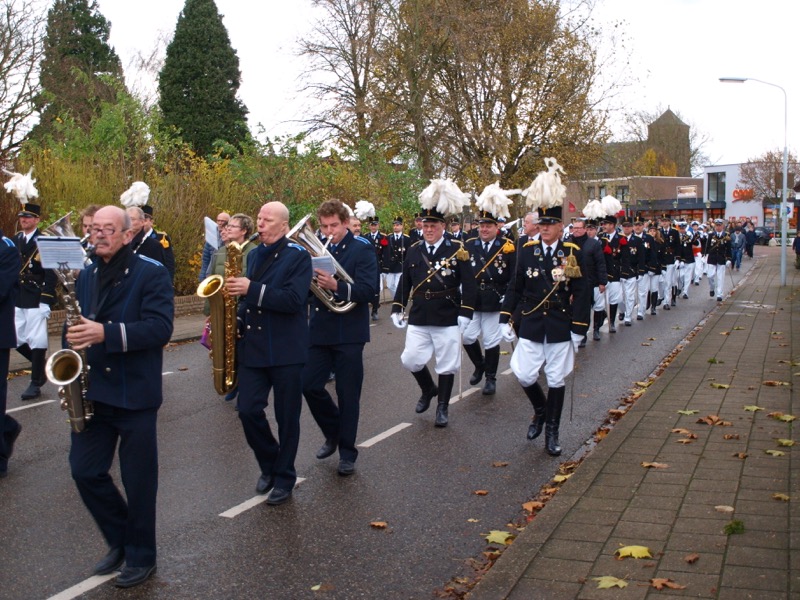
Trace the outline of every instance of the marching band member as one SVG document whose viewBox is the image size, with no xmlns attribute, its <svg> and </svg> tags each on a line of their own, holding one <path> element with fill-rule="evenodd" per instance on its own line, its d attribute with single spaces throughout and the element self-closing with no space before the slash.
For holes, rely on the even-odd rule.
<svg viewBox="0 0 800 600">
<path fill-rule="evenodd" d="M 637 297 L 637 281 L 639 276 L 644 270 L 645 251 L 642 240 L 633 234 L 633 224 L 630 218 L 626 216 L 623 220 L 622 225 L 623 234 L 620 238 L 620 279 L 623 287 L 624 307 L 624 326 L 632 326 L 632 315 Z"/>
<path fill-rule="evenodd" d="M 595 237 L 590 237 L 586 228 L 587 219 L 579 218 L 573 224 L 572 234 L 568 240 L 578 246 L 581 250 L 580 255 L 581 261 L 580 266 L 582 274 L 586 281 L 582 288 L 582 292 L 587 295 L 586 300 L 576 305 L 586 311 L 581 315 L 573 315 L 576 321 L 589 323 L 590 317 L 590 310 L 596 302 L 595 295 L 599 296 L 599 302 L 604 302 L 602 294 L 605 290 L 607 282 L 606 263 L 601 244 Z M 578 348 L 585 348 L 586 340 L 585 334 Z"/>
<path fill-rule="evenodd" d="M 528 439 L 536 439 L 545 428 L 546 451 L 555 457 L 562 453 L 558 438 L 565 391 L 565 378 L 572 372 L 577 347 L 588 328 L 588 324 L 576 320 L 575 315 L 585 314 L 586 310 L 580 303 L 588 303 L 589 296 L 581 291 L 584 284 L 579 266 L 581 250 L 576 244 L 562 241 L 562 204 L 566 191 L 558 174 L 560 167 L 553 157 L 545 160 L 549 172 L 539 174 L 534 182 L 523 194 L 533 206 L 539 210 L 540 240 L 530 240 L 520 249 L 514 278 L 508 288 L 502 307 L 500 319 L 504 338 L 509 342 L 517 338 L 509 321 L 518 304 L 522 307 L 519 328 L 519 341 L 512 356 L 510 366 L 534 407 L 534 416 L 528 431 Z M 537 382 L 539 372 L 543 366 L 549 389 L 546 400 Z"/>
<path fill-rule="evenodd" d="M 617 219 L 617 214 L 621 209 L 621 205 L 617 199 L 612 196 L 606 196 L 601 201 L 605 215 L 599 220 L 603 231 L 600 236 L 606 261 L 608 284 L 605 292 L 608 305 L 609 333 L 616 333 L 616 319 L 618 307 L 623 298 L 622 290 L 620 256 L 621 238 L 616 229 Z"/>
<path fill-rule="evenodd" d="M 19 284 L 20 255 L 14 242 L 0 233 L 0 478 L 6 477 L 8 472 L 8 464 L 14 450 L 15 443 L 23 427 L 10 415 L 6 413 L 7 403 L 7 393 L 10 350 L 16 347 L 17 341 L 14 319 L 15 303 L 18 292 Z"/>
<path fill-rule="evenodd" d="M 145 205 L 141 207 L 144 214 L 144 224 L 143 228 L 145 237 L 149 237 L 155 240 L 162 246 L 164 254 L 164 264 L 170 274 L 172 280 L 174 281 L 175 271 L 175 259 L 170 236 L 166 232 L 154 230 L 154 210 L 152 205 Z"/>
<path fill-rule="evenodd" d="M 637 215 L 633 221 L 634 234 L 641 242 L 642 261 L 640 264 L 640 270 L 637 279 L 637 320 L 643 320 L 645 312 L 649 304 L 650 292 L 649 288 L 650 284 L 650 280 L 647 271 L 648 257 L 651 255 L 653 239 L 645 229 L 645 223 L 642 217 Z"/>
<path fill-rule="evenodd" d="M 410 230 L 409 235 L 411 245 L 423 239 L 423 222 L 422 217 L 419 213 L 415 213 L 415 223 L 414 228 Z"/>
<path fill-rule="evenodd" d="M 412 243 L 410 237 L 403 233 L 403 220 L 401 216 L 396 216 L 393 222 L 393 233 L 388 236 L 388 244 L 384 255 L 383 266 L 385 273 L 387 287 L 388 287 L 392 298 L 395 298 L 403 267 L 403 263 L 408 249 Z"/>
<path fill-rule="evenodd" d="M 121 204 L 126 207 L 126 211 L 130 217 L 133 236 L 131 247 L 134 253 L 149 257 L 166 266 L 167 261 L 164 248 L 155 238 L 146 235 L 145 226 L 145 213 L 142 207 L 146 206 L 149 197 L 150 189 L 145 182 L 137 181 L 119 197 Z"/>
<path fill-rule="evenodd" d="M 380 232 L 379 227 L 380 223 L 373 204 L 367 201 L 357 201 L 355 208 L 355 213 L 358 218 L 368 221 L 369 233 L 364 237 L 372 244 L 378 266 L 377 282 L 375 295 L 371 302 L 372 306 L 371 318 L 374 321 L 378 320 L 378 311 L 380 304 L 380 299 L 385 283 L 385 278 L 383 270 L 383 257 L 388 241 L 383 233 Z"/>
<path fill-rule="evenodd" d="M 680 237 L 678 232 L 671 224 L 671 219 L 668 214 L 663 214 L 660 219 L 661 225 L 660 232 L 664 241 L 662 257 L 662 276 L 664 291 L 658 296 L 663 300 L 664 306 L 664 310 L 670 310 L 670 307 L 676 305 L 675 299 L 676 293 L 676 262 L 680 249 Z"/>
<path fill-rule="evenodd" d="M 658 293 L 662 270 L 661 256 L 663 251 L 663 240 L 656 224 L 651 224 L 648 230 L 648 235 L 651 239 L 649 248 L 646 254 L 646 286 L 649 290 L 648 304 L 650 309 L 650 313 L 653 317 L 657 314 L 656 309 L 658 302 Z"/>
<path fill-rule="evenodd" d="M 496 391 L 496 375 L 499 362 L 501 336 L 499 318 L 502 299 L 514 271 L 516 255 L 516 247 L 510 240 L 500 237 L 497 218 L 509 214 L 508 207 L 512 202 L 508 196 L 520 193 L 520 190 L 502 190 L 497 183 L 486 186 L 477 200 L 479 231 L 479 237 L 465 242 L 476 285 L 476 297 L 473 316 L 462 336 L 463 346 L 476 369 L 469 381 L 471 385 L 478 385 L 485 372 L 486 380 L 482 391 L 482 395 L 494 395 Z M 479 334 L 482 338 L 485 357 L 481 350 L 481 343 L 477 341 Z"/>
<path fill-rule="evenodd" d="M 725 272 L 726 267 L 731 268 L 732 261 L 731 237 L 725 231 L 725 221 L 719 218 L 714 220 L 714 232 L 710 233 L 706 239 L 705 250 L 707 257 L 707 272 L 710 288 L 709 297 L 716 297 L 717 302 L 721 302 L 724 296 Z"/>
<path fill-rule="evenodd" d="M 677 258 L 679 274 L 678 283 L 679 285 L 678 292 L 681 293 L 683 299 L 688 299 L 688 291 L 694 276 L 694 271 L 697 266 L 695 263 L 695 248 L 700 244 L 699 240 L 691 233 L 687 231 L 687 223 L 681 220 L 678 225 L 680 240 L 680 249 Z"/>
<path fill-rule="evenodd" d="M 438 396 L 435 427 L 446 427 L 448 423 L 448 407 L 456 373 L 461 367 L 460 337 L 472 317 L 475 297 L 475 282 L 466 252 L 460 242 L 444 238 L 445 217 L 459 213 L 468 202 L 468 197 L 450 180 L 434 180 L 420 195 L 423 240 L 412 245 L 407 253 L 400 282 L 392 307 L 392 319 L 395 326 L 402 329 L 408 326 L 404 350 L 401 356 L 402 365 L 411 372 L 419 385 L 422 394 L 416 406 L 416 413 L 426 412 L 433 398 Z M 435 353 L 438 387 L 434 382 L 426 364 Z M 409 299 L 414 299 L 407 321 L 404 312 Z"/>
<path fill-rule="evenodd" d="M 316 211 L 321 232 L 330 240 L 328 250 L 342 268 L 354 280 L 352 284 L 338 279 L 326 271 L 315 269 L 314 276 L 319 287 L 331 291 L 338 300 L 355 303 L 355 307 L 344 313 L 334 312 L 316 296 L 312 297 L 311 308 L 309 353 L 303 372 L 303 394 L 311 412 L 326 440 L 315 456 L 319 459 L 327 458 L 339 449 L 338 474 L 344 476 L 353 475 L 358 452 L 356 442 L 363 377 L 363 351 L 365 343 L 370 341 L 369 304 L 376 292 L 378 267 L 372 245 L 364 238 L 354 236 L 346 227 L 349 218 L 346 207 L 337 199 L 324 202 Z M 325 387 L 331 372 L 335 374 L 337 402 L 335 403 Z"/>
</svg>

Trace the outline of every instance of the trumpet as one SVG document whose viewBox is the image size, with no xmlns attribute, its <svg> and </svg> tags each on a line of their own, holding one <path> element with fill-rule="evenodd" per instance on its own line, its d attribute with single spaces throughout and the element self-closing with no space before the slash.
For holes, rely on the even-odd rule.
<svg viewBox="0 0 800 600">
<path fill-rule="evenodd" d="M 302 246 L 314 257 L 329 256 L 333 263 L 336 277 L 340 280 L 351 284 L 355 282 L 341 266 L 318 238 L 309 224 L 309 219 L 313 215 L 309 214 L 299 221 L 288 233 L 287 237 Z M 322 288 L 312 279 L 311 290 L 328 309 L 337 314 L 343 314 L 348 312 L 356 306 L 356 302 L 347 302 L 336 299 L 332 291 Z"/>
</svg>

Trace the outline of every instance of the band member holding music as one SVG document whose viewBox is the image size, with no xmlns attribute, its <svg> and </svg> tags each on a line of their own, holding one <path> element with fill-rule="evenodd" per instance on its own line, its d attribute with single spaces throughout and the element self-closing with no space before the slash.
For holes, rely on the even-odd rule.
<svg viewBox="0 0 800 600">
<path fill-rule="evenodd" d="M 462 344 L 475 368 L 469 381 L 471 385 L 477 385 L 485 374 L 486 379 L 482 391 L 482 395 L 494 395 L 496 391 L 496 377 L 499 361 L 501 336 L 499 319 L 502 299 L 514 272 L 516 257 L 516 248 L 513 242 L 500 236 L 497 218 L 504 205 L 494 201 L 493 192 L 502 194 L 497 185 L 487 187 L 478 199 L 480 211 L 478 216 L 479 228 L 479 238 L 469 240 L 465 244 L 476 285 L 476 297 L 473 317 L 463 334 Z M 485 355 L 482 351 L 478 336 L 482 338 Z"/>
<path fill-rule="evenodd" d="M 268 202 L 260 210 L 256 222 L 261 244 L 249 255 L 247 276 L 228 279 L 224 285 L 228 293 L 240 296 L 238 317 L 241 337 L 237 346 L 239 395 L 238 412 L 247 442 L 253 450 L 261 472 L 255 489 L 258 494 L 268 494 L 267 503 L 271 505 L 283 504 L 290 499 L 296 480 L 295 459 L 299 441 L 299 424 L 302 405 L 302 371 L 308 355 L 309 335 L 307 316 L 308 293 L 312 275 L 311 258 L 307 250 L 285 237 L 289 230 L 289 210 L 281 202 Z M 275 416 L 278 426 L 278 440 L 272 433 L 264 411 L 273 390 Z"/>
<path fill-rule="evenodd" d="M 510 320 L 520 304 L 519 341 L 512 356 L 510 365 L 534 408 L 534 416 L 528 431 L 528 439 L 536 439 L 545 428 L 546 452 L 556 457 L 562 453 L 558 438 L 565 391 L 565 378 L 572 372 L 577 348 L 588 328 L 588 323 L 576 322 L 574 315 L 588 314 L 588 309 L 578 304 L 589 302 L 589 295 L 582 291 L 580 248 L 573 243 L 562 241 L 562 205 L 566 190 L 558 174 L 559 167 L 554 158 L 547 158 L 548 172 L 541 172 L 528 191 L 527 205 L 539 210 L 540 240 L 529 240 L 519 251 L 514 278 L 507 290 L 500 315 L 503 337 L 510 342 L 517 338 Z M 539 372 L 543 366 L 549 389 L 545 400 L 537 383 Z"/>
<path fill-rule="evenodd" d="M 21 255 L 21 269 L 19 273 L 19 292 L 16 303 L 15 318 L 17 341 L 17 351 L 31 362 L 31 375 L 30 384 L 21 395 L 21 400 L 31 400 L 39 397 L 45 381 L 45 365 L 48 343 L 47 322 L 56 299 L 55 294 L 57 279 L 54 271 L 42 268 L 36 241 L 40 233 L 38 226 L 40 221 L 41 207 L 26 200 L 18 214 L 20 231 L 13 239 Z"/>
<path fill-rule="evenodd" d="M 456 375 L 461 365 L 460 338 L 472 317 L 475 297 L 475 280 L 462 243 L 444 237 L 446 216 L 460 213 L 468 198 L 451 180 L 434 180 L 420 195 L 423 240 L 412 245 L 407 252 L 399 285 L 392 307 L 392 319 L 395 326 L 402 329 L 408 325 L 404 351 L 401 356 L 402 365 L 411 372 L 423 392 L 416 406 L 416 413 L 426 412 L 433 398 L 438 396 L 435 427 L 446 427 L 448 423 L 448 407 Z M 438 387 L 434 382 L 426 364 L 435 353 Z M 409 299 L 414 299 L 407 321 L 404 312 Z M 446 214 L 437 210 L 440 200 L 448 206 Z"/>
<path fill-rule="evenodd" d="M 388 236 L 388 243 L 384 257 L 383 264 L 383 268 L 385 272 L 386 284 L 389 289 L 391 297 L 395 297 L 399 281 L 401 276 L 404 260 L 408 249 L 412 243 L 410 237 L 403 233 L 403 220 L 401 216 L 396 216 L 393 221 L 393 233 Z"/>
<path fill-rule="evenodd" d="M 354 303 L 353 307 L 343 312 L 335 311 L 317 296 L 312 296 L 310 325 L 311 341 L 307 360 L 303 373 L 303 394 L 311 412 L 326 440 L 315 456 L 319 459 L 327 458 L 339 450 L 338 474 L 345 477 L 354 474 L 358 451 L 355 446 L 358 425 L 363 377 L 363 351 L 365 343 L 370 342 L 369 305 L 376 291 L 378 267 L 372 245 L 364 238 L 356 237 L 347 229 L 348 215 L 346 207 L 338 200 L 328 200 L 317 209 L 318 226 L 329 241 L 328 250 L 344 271 L 353 279 L 353 283 L 348 283 L 321 269 L 313 270 L 318 287 L 330 291 L 337 301 Z M 325 386 L 332 371 L 335 375 L 337 400 L 335 403 Z"/>
<path fill-rule="evenodd" d="M 13 241 L 6 237 L 0 231 L 0 478 L 7 477 L 8 463 L 13 453 L 15 443 L 22 429 L 21 425 L 11 416 L 6 414 L 7 384 L 10 355 L 10 349 L 15 348 L 17 344 L 14 313 L 19 284 L 20 256 L 16 246 Z"/>
<path fill-rule="evenodd" d="M 97 261 L 81 272 L 76 283 L 76 294 L 82 313 L 81 322 L 66 329 L 66 340 L 74 350 L 84 351 L 88 381 L 87 398 L 94 404 L 94 415 L 82 433 L 72 433 L 69 458 L 72 476 L 84 503 L 100 529 L 110 549 L 108 553 L 94 568 L 94 575 L 110 574 L 126 563 L 114 584 L 119 587 L 130 587 L 143 583 L 156 572 L 156 499 L 158 483 L 157 414 L 162 402 L 162 378 L 163 348 L 169 341 L 173 330 L 174 296 L 169 274 L 163 265 L 146 257 L 134 254 L 130 245 L 133 236 L 129 216 L 117 206 L 105 206 L 94 215 L 92 230 Z M 108 473 L 118 446 L 120 475 L 126 492 L 124 498 Z"/>
</svg>

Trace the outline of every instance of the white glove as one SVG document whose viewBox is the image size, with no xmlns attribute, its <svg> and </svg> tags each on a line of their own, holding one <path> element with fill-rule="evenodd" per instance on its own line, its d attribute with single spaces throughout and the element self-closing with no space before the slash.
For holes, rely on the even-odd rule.
<svg viewBox="0 0 800 600">
<path fill-rule="evenodd" d="M 582 335 L 571 332 L 571 339 L 573 348 L 576 354 L 578 353 L 579 349 L 579 344 L 583 341 L 583 337 Z"/>
<path fill-rule="evenodd" d="M 42 314 L 45 319 L 49 319 L 51 312 L 51 308 L 48 304 L 44 303 L 40 303 L 39 306 L 40 313 Z"/>
<path fill-rule="evenodd" d="M 391 314 L 391 318 L 394 326 L 400 329 L 406 328 L 407 322 L 403 317 L 402 313 L 397 312 Z"/>
<path fill-rule="evenodd" d="M 725 264 L 726 268 L 730 269 L 732 266 L 732 264 L 730 260 L 727 260 Z"/>
<path fill-rule="evenodd" d="M 512 344 L 516 339 L 516 335 L 512 326 L 508 323 L 500 324 L 501 334 L 504 340 Z"/>
<path fill-rule="evenodd" d="M 462 336 L 465 333 L 471 321 L 468 317 L 459 316 L 457 320 L 458 324 L 459 332 Z"/>
</svg>

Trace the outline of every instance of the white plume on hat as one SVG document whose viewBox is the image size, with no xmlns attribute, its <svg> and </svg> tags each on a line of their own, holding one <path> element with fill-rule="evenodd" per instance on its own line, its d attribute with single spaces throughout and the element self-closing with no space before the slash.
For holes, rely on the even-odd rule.
<svg viewBox="0 0 800 600">
<path fill-rule="evenodd" d="M 622 206 L 619 200 L 615 197 L 611 195 L 606 195 L 608 196 L 603 197 L 600 202 L 603 208 L 604 212 L 604 216 L 615 216 L 622 210 Z"/>
<path fill-rule="evenodd" d="M 588 219 L 599 220 L 605 217 L 607 213 L 600 202 L 596 199 L 588 202 L 583 211 L 584 216 Z"/>
<path fill-rule="evenodd" d="M 2 171 L 11 176 L 11 179 L 4 184 L 6 191 L 12 194 L 19 200 L 23 207 L 26 205 L 31 198 L 37 198 L 39 194 L 34 184 L 37 181 L 31 177 L 33 167 L 32 165 L 27 174 L 22 174 L 5 170 Z"/>
<path fill-rule="evenodd" d="M 566 195 L 566 186 L 563 185 L 559 173 L 566 175 L 566 173 L 553 156 L 543 159 L 548 170 L 539 173 L 530 186 L 521 192 L 526 199 L 526 205 L 532 209 L 545 208 L 552 208 L 557 206 L 561 206 Z"/>
<path fill-rule="evenodd" d="M 423 209 L 429 210 L 434 209 L 443 215 L 447 216 L 461 213 L 463 208 L 469 206 L 469 195 L 462 192 L 458 186 L 452 180 L 446 179 L 433 179 L 429 185 L 419 194 L 418 198 Z"/>
<path fill-rule="evenodd" d="M 361 220 L 365 220 L 371 217 L 375 217 L 375 207 L 370 201 L 361 200 L 355 203 L 355 210 L 354 212 L 355 216 Z"/>
<path fill-rule="evenodd" d="M 149 197 L 150 189 L 146 183 L 141 181 L 135 181 L 128 190 L 121 194 L 120 199 L 121 204 L 127 208 L 136 207 L 140 207 L 146 205 Z"/>
<path fill-rule="evenodd" d="M 348 204 L 344 203 L 343 204 L 347 210 L 350 217 L 354 217 L 355 215 L 353 208 L 351 208 Z"/>
<path fill-rule="evenodd" d="M 479 211 L 484 211 L 490 213 L 496 218 L 510 218 L 510 213 L 508 208 L 513 202 L 509 197 L 521 193 L 520 189 L 503 190 L 497 182 L 487 185 L 476 200 L 476 206 Z"/>
</svg>

